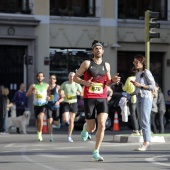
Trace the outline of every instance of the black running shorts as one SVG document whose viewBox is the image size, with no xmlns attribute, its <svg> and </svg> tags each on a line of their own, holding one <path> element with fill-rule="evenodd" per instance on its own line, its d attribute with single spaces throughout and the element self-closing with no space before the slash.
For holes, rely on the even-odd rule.
<svg viewBox="0 0 170 170">
<path fill-rule="evenodd" d="M 42 112 L 45 114 L 46 110 L 45 104 L 44 106 L 34 106 L 35 119 L 36 118 L 37 119 L 39 114 Z"/>
<path fill-rule="evenodd" d="M 77 113 L 78 111 L 78 107 L 77 103 L 69 103 L 63 102 L 63 106 L 62 104 L 63 109 L 63 113 L 68 112 Z"/>
<path fill-rule="evenodd" d="M 108 113 L 108 106 L 107 99 L 105 98 L 99 98 L 101 99 L 95 98 L 84 98 L 84 103 L 85 115 L 86 119 L 95 119 L 95 112 L 98 116 L 101 113 Z"/>
</svg>

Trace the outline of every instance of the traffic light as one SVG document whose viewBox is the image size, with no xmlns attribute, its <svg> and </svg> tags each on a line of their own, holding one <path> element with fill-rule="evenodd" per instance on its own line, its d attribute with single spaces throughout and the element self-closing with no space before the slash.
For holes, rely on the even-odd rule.
<svg viewBox="0 0 170 170">
<path fill-rule="evenodd" d="M 155 38 L 160 38 L 160 33 L 154 32 L 153 30 L 157 28 L 160 28 L 160 23 L 157 23 L 156 21 L 159 17 L 159 12 L 153 12 L 148 10 L 146 11 L 145 12 L 145 42 L 150 41 L 150 39 Z"/>
</svg>

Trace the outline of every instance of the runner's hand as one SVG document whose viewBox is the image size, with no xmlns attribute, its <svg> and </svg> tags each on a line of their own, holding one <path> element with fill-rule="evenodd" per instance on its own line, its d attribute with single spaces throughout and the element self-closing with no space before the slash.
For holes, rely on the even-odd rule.
<svg viewBox="0 0 170 170">
<path fill-rule="evenodd" d="M 92 81 L 93 77 L 92 77 L 87 81 L 86 81 L 84 85 L 88 87 L 92 86 L 94 83 Z"/>
<path fill-rule="evenodd" d="M 118 73 L 116 74 L 112 77 L 112 82 L 119 84 L 119 83 L 121 79 L 121 77 L 117 76 L 120 74 Z"/>
</svg>

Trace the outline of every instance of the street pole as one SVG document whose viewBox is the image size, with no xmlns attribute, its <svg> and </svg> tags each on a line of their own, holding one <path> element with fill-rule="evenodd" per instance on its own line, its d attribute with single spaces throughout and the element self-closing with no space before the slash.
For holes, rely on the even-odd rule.
<svg viewBox="0 0 170 170">
<path fill-rule="evenodd" d="M 146 64 L 146 68 L 149 69 L 150 69 L 150 42 L 149 33 L 150 17 L 149 10 L 148 10 L 146 11 L 145 12 L 145 50 Z"/>
<path fill-rule="evenodd" d="M 150 67 L 150 41 L 146 41 L 145 44 L 145 51 L 146 63 L 146 67 L 149 71 Z"/>
<path fill-rule="evenodd" d="M 145 50 L 146 64 L 146 68 L 149 69 L 150 69 L 150 39 L 155 38 L 160 38 L 160 33 L 154 32 L 153 33 L 153 29 L 158 28 L 160 28 L 160 23 L 158 23 L 154 20 L 157 20 L 159 16 L 159 12 L 153 12 L 148 10 L 146 11 L 145 12 Z"/>
</svg>

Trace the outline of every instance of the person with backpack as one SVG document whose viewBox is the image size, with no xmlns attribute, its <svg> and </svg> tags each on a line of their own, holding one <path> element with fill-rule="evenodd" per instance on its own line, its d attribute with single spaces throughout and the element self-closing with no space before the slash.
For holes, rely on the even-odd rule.
<svg viewBox="0 0 170 170">
<path fill-rule="evenodd" d="M 127 97 L 129 99 L 128 103 L 131 119 L 131 121 L 133 129 L 132 135 L 142 135 L 141 128 L 139 122 L 139 115 L 137 113 L 137 107 L 136 102 L 137 104 L 137 99 L 135 94 L 133 95 L 132 95 L 135 90 L 135 87 L 131 81 L 135 81 L 135 76 L 136 72 L 135 68 L 133 68 L 130 70 L 130 74 L 125 83 L 122 87 L 123 91 L 124 91 L 128 94 Z"/>
</svg>

